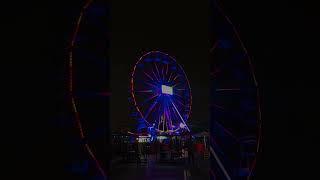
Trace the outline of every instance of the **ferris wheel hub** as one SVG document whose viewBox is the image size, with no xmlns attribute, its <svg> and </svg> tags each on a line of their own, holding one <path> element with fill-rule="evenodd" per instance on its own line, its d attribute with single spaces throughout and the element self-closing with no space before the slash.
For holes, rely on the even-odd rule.
<svg viewBox="0 0 320 180">
<path fill-rule="evenodd" d="M 164 85 L 161 86 L 162 94 L 173 95 L 173 87 L 168 86 Z"/>
</svg>

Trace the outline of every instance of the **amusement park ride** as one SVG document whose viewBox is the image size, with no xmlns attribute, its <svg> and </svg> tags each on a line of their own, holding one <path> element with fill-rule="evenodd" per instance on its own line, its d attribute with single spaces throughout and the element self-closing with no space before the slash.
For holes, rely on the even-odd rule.
<svg viewBox="0 0 320 180">
<path fill-rule="evenodd" d="M 192 100 L 190 84 L 184 71 L 174 58 L 160 51 L 152 51 L 143 55 L 134 66 L 131 74 L 130 85 L 130 91 L 133 104 L 135 108 L 134 117 L 139 123 L 138 130 L 145 128 L 149 130 L 155 130 L 157 134 L 176 135 L 182 132 L 190 132 L 190 128 L 188 126 L 191 109 Z"/>
</svg>

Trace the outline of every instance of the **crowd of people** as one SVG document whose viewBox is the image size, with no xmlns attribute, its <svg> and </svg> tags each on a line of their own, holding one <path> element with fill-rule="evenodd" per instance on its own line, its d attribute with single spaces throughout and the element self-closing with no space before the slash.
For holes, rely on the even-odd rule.
<svg viewBox="0 0 320 180">
<path fill-rule="evenodd" d="M 150 155 L 154 155 L 155 159 L 161 161 L 177 161 L 182 160 L 186 165 L 191 166 L 197 166 L 197 162 L 199 158 L 203 157 L 203 144 L 195 141 L 191 135 L 187 135 L 182 137 L 168 137 L 161 140 L 157 139 L 152 142 L 139 142 L 137 138 L 131 143 L 121 143 L 120 152 L 123 160 L 127 160 L 136 161 L 139 165 L 143 160 L 147 161 Z"/>
</svg>

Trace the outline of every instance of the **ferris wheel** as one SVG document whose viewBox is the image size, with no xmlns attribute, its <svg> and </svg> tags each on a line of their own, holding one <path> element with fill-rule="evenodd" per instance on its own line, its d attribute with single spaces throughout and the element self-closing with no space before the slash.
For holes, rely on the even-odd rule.
<svg viewBox="0 0 320 180">
<path fill-rule="evenodd" d="M 188 125 L 191 112 L 192 98 L 190 85 L 186 75 L 183 69 L 172 56 L 159 51 L 152 51 L 143 55 L 136 63 L 131 74 L 130 85 L 130 92 L 135 110 L 136 110 L 135 117 L 145 128 L 154 128 L 158 134 L 178 134 L 181 132 L 190 132 Z"/>
<path fill-rule="evenodd" d="M 212 179 L 227 180 L 233 179 L 242 180 L 249 180 L 255 177 L 255 173 L 257 157 L 261 150 L 261 127 L 262 123 L 261 118 L 260 101 L 258 85 L 251 58 L 241 39 L 239 34 L 235 27 L 227 16 L 226 16 L 216 0 L 212 0 L 211 9 L 211 29 L 213 45 L 210 50 L 211 66 L 211 127 L 210 131 L 211 135 L 211 143 L 210 147 L 211 157 L 211 175 Z"/>
</svg>

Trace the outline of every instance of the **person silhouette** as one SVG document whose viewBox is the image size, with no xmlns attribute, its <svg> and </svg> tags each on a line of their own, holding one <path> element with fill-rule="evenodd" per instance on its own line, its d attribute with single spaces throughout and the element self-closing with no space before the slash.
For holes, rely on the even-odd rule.
<svg viewBox="0 0 320 180">
<path fill-rule="evenodd" d="M 191 134 L 189 134 L 187 142 L 188 159 L 188 163 L 192 165 L 193 167 L 194 163 L 194 146 Z"/>
</svg>

